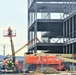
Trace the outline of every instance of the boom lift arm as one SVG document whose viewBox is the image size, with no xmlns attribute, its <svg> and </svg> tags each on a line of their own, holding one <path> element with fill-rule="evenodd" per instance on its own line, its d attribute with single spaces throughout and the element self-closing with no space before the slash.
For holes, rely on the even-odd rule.
<svg viewBox="0 0 76 75">
<path fill-rule="evenodd" d="M 23 46 L 16 51 L 15 54 L 16 54 L 24 48 L 34 41 L 36 39 L 40 44 L 40 40 L 37 38 L 35 38 L 33 39 Z"/>
<path fill-rule="evenodd" d="M 13 53 L 16 54 L 23 49 L 31 43 L 36 39 L 40 43 L 40 40 L 38 38 L 35 38 L 30 41 L 27 44 L 23 45 L 21 48 L 18 49 L 18 50 L 16 50 L 16 52 Z M 10 59 L 11 55 L 9 56 Z M 13 46 L 14 46 L 14 45 Z M 14 48 L 14 47 L 13 47 Z"/>
<path fill-rule="evenodd" d="M 13 41 L 11 36 L 10 38 L 11 45 L 12 55 L 13 61 L 12 59 L 13 62 L 15 67 L 15 53 Z"/>
</svg>

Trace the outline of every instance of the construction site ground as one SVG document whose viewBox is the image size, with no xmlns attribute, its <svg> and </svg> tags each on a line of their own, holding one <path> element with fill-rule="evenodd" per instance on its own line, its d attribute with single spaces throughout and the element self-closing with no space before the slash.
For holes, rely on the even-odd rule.
<svg viewBox="0 0 76 75">
<path fill-rule="evenodd" d="M 76 75 L 76 71 L 68 72 L 70 71 L 62 71 L 58 74 L 54 73 L 56 74 L 47 74 L 36 72 L 28 74 L 30 75 Z M 26 75 L 27 75 L 27 74 L 26 73 Z"/>
<path fill-rule="evenodd" d="M 65 73 L 55 74 L 44 74 L 40 73 L 28 74 L 22 74 L 24 73 L 16 74 L 0 74 L 1 75 L 76 75 L 76 73 L 69 73 L 63 72 Z"/>
<path fill-rule="evenodd" d="M 28 74 L 31 75 L 76 75 L 76 71 L 59 71 L 55 69 L 48 67 L 47 68 L 43 68 L 42 70 L 42 68 L 38 68 L 34 71 L 32 71 Z M 26 73 L 26 75 L 27 75 L 27 74 Z"/>
<path fill-rule="evenodd" d="M 52 68 L 46 67 L 48 68 L 42 68 L 44 69 L 40 68 L 38 68 L 33 72 L 28 73 L 30 74 L 25 74 L 28 75 L 76 75 L 76 71 L 71 71 L 73 70 L 69 71 L 58 71 Z M 42 52 L 36 55 L 41 56 L 47 55 L 45 53 Z M 67 56 L 65 55 L 63 54 L 63 55 L 59 57 Z M 55 55 L 53 54 L 47 54 L 50 55 Z M 68 56 L 69 56 L 71 55 L 67 55 Z M 66 60 L 67 60 L 67 59 L 66 58 Z M 73 61 L 73 60 L 72 59 L 72 61 Z M 43 71 L 42 72 L 42 70 L 43 70 Z"/>
</svg>

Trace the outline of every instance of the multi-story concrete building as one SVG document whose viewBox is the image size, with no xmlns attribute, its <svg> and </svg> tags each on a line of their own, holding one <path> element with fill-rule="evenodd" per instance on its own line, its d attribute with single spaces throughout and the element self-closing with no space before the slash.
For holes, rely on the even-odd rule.
<svg viewBox="0 0 76 75">
<path fill-rule="evenodd" d="M 28 51 L 32 51 L 37 52 L 39 50 L 50 50 L 47 52 L 56 53 L 73 53 L 73 55 L 76 51 L 76 0 L 28 0 L 28 42 L 32 40 L 33 38 L 34 40 L 34 41 L 30 43 L 28 47 Z M 38 43 L 37 40 L 37 39 L 34 38 L 40 38 L 40 41 L 42 42 Z"/>
</svg>

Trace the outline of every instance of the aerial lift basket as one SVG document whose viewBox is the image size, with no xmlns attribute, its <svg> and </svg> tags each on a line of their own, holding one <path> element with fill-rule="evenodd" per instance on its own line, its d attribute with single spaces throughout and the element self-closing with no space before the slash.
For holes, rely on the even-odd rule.
<svg viewBox="0 0 76 75">
<path fill-rule="evenodd" d="M 3 36 L 6 37 L 11 37 L 9 36 L 14 37 L 16 37 L 16 30 L 12 30 L 12 34 L 10 35 L 8 35 L 8 30 L 4 30 L 3 32 Z"/>
</svg>

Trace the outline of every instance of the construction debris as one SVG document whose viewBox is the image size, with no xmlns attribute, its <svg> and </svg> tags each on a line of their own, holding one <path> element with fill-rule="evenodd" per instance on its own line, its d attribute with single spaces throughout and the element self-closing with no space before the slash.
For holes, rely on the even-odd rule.
<svg viewBox="0 0 76 75">
<path fill-rule="evenodd" d="M 56 69 L 48 67 L 45 67 L 43 71 L 44 74 L 59 74 L 59 73 Z"/>
<path fill-rule="evenodd" d="M 43 69 L 41 67 L 37 68 L 34 72 L 31 73 L 36 74 L 36 73 L 39 74 L 40 72 L 41 75 L 44 74 L 59 74 L 59 70 L 58 72 L 56 69 L 49 67 L 43 67 Z"/>
</svg>

